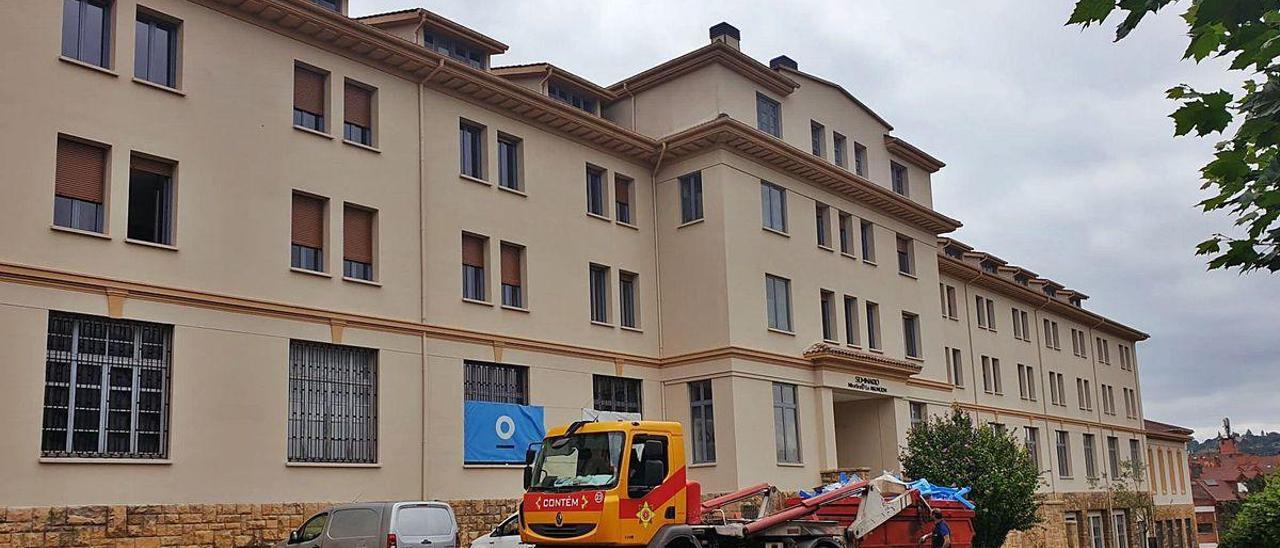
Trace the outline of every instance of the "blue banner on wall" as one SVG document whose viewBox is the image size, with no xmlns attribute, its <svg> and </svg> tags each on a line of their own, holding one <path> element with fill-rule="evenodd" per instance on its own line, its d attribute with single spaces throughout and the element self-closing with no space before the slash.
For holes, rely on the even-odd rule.
<svg viewBox="0 0 1280 548">
<path fill-rule="evenodd" d="M 527 406 L 501 403 L 466 401 L 464 405 L 464 462 L 469 464 L 492 463 L 524 463 L 526 451 L 531 444 L 542 441 L 545 435 L 544 412 L 542 406 Z"/>
</svg>

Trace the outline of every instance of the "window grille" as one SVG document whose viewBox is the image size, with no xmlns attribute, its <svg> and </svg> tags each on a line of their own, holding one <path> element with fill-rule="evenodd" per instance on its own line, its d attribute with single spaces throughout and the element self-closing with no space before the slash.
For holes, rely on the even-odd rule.
<svg viewBox="0 0 1280 548">
<path fill-rule="evenodd" d="M 288 459 L 294 462 L 377 463 L 377 369 L 376 350 L 312 342 L 291 341 L 290 350 Z"/>
<path fill-rule="evenodd" d="M 528 395 L 527 367 L 492 363 L 467 361 L 464 365 L 464 398 L 468 401 L 478 401 L 527 405 L 529 400 Z"/>
<path fill-rule="evenodd" d="M 623 413 L 641 413 L 641 380 L 629 378 L 600 375 L 593 375 L 593 401 L 594 409 L 598 411 L 607 411 Z"/>
</svg>

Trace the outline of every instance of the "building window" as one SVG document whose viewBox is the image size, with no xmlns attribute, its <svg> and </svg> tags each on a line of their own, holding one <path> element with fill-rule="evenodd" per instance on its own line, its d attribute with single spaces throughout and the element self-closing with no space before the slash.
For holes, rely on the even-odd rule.
<svg viewBox="0 0 1280 548">
<path fill-rule="evenodd" d="M 702 178 L 700 172 L 693 172 L 680 177 L 681 224 L 689 223 L 703 218 Z"/>
<path fill-rule="evenodd" d="M 1088 516 L 1089 526 L 1090 548 L 1105 548 L 1103 516 L 1101 514 L 1091 513 Z"/>
<path fill-rule="evenodd" d="M 977 324 L 979 328 L 996 331 L 995 310 L 994 300 L 980 296 L 975 296 L 975 305 Z"/>
<path fill-rule="evenodd" d="M 984 392 L 991 393 L 997 395 L 1003 395 L 1002 384 L 1002 378 L 999 359 L 983 355 L 981 358 L 983 377 L 983 384 Z"/>
<path fill-rule="evenodd" d="M 875 263 L 875 253 L 874 230 L 872 222 L 864 220 L 860 220 L 860 229 L 862 257 L 864 261 Z"/>
<path fill-rule="evenodd" d="M 1033 366 L 1021 364 L 1017 365 L 1019 385 L 1019 394 L 1021 399 L 1032 401 L 1036 401 L 1036 395 L 1034 371 Z"/>
<path fill-rule="evenodd" d="M 785 233 L 787 229 L 786 202 L 786 191 L 781 187 L 765 181 L 761 182 L 762 223 L 764 227 L 776 231 Z"/>
<path fill-rule="evenodd" d="M 777 463 L 801 463 L 801 458 L 798 425 L 797 387 L 791 384 L 779 383 L 773 383 L 773 403 L 775 426 L 775 436 Z"/>
<path fill-rule="evenodd" d="M 290 341 L 288 461 L 297 462 L 374 463 L 378 460 L 377 452 L 378 417 L 376 350 L 302 341 Z"/>
<path fill-rule="evenodd" d="M 588 212 L 594 215 L 601 216 L 605 216 L 606 191 L 604 182 L 605 174 L 604 170 L 588 165 L 586 168 L 586 185 L 587 207 Z"/>
<path fill-rule="evenodd" d="M 847 140 L 845 136 L 837 132 L 833 132 L 833 151 L 834 161 L 839 167 L 848 168 L 847 147 Z"/>
<path fill-rule="evenodd" d="M 817 203 L 815 208 L 816 233 L 818 245 L 825 248 L 831 248 L 829 229 L 829 214 L 830 208 L 824 204 Z"/>
<path fill-rule="evenodd" d="M 906 167 L 896 162 L 891 162 L 891 168 L 892 188 L 894 192 L 904 196 L 909 196 L 909 191 L 908 173 Z"/>
<path fill-rule="evenodd" d="M 855 168 L 855 173 L 860 176 L 867 177 L 867 150 L 864 145 L 855 142 L 854 146 Z"/>
<path fill-rule="evenodd" d="M 853 251 L 852 215 L 841 212 L 838 217 L 840 252 L 847 255 L 852 255 Z"/>
<path fill-rule="evenodd" d="M 487 301 L 486 257 L 487 238 L 469 233 L 463 233 L 461 238 L 462 264 L 463 298 L 476 301 Z"/>
<path fill-rule="evenodd" d="M 344 139 L 367 146 L 373 146 L 373 108 L 375 91 L 369 87 L 349 80 L 344 83 Z"/>
<path fill-rule="evenodd" d="M 1119 441 L 1117 437 L 1111 436 L 1107 436 L 1107 447 L 1110 473 L 1113 480 L 1118 479 L 1121 473 L 1120 468 L 1120 458 Z"/>
<path fill-rule="evenodd" d="M 924 421 L 926 416 L 926 404 L 918 402 L 909 402 L 909 414 L 910 426 L 914 427 Z"/>
<path fill-rule="evenodd" d="M 1113 518 L 1113 546 L 1116 548 L 1129 548 L 1128 520 L 1125 511 L 1114 511 L 1112 516 Z"/>
<path fill-rule="evenodd" d="M 1139 439 L 1129 439 L 1130 460 L 1141 465 L 1143 463 L 1141 456 Z"/>
<path fill-rule="evenodd" d="M 502 304 L 507 307 L 522 308 L 526 307 L 523 288 L 524 266 L 524 247 L 502 241 L 500 248 L 502 295 Z"/>
<path fill-rule="evenodd" d="M 1031 341 L 1029 329 L 1029 316 L 1026 311 L 1015 308 L 1011 308 L 1012 314 L 1011 318 L 1015 339 L 1022 340 L 1027 342 Z"/>
<path fill-rule="evenodd" d="M 135 78 L 148 81 L 171 88 L 177 88 L 176 70 L 178 51 L 178 34 L 180 24 L 169 18 L 145 12 L 140 9 L 137 14 L 135 29 Z"/>
<path fill-rule="evenodd" d="M 521 168 L 522 140 L 502 133 L 498 135 L 498 155 L 499 185 L 505 188 L 515 190 L 523 190 Z"/>
<path fill-rule="evenodd" d="M 54 225 L 63 227 L 99 233 L 104 232 L 104 204 L 107 156 L 107 149 L 60 136 L 57 142 L 56 159 Z"/>
<path fill-rule="evenodd" d="M 942 289 L 942 307 L 944 312 L 944 316 L 953 320 L 958 320 L 958 309 L 957 292 L 955 286 L 939 284 Z"/>
<path fill-rule="evenodd" d="M 1095 436 L 1092 434 L 1083 434 L 1083 445 L 1085 461 L 1086 478 L 1097 478 L 1096 456 Z"/>
<path fill-rule="evenodd" d="M 768 324 L 769 328 L 788 332 L 792 331 L 790 295 L 790 280 L 775 276 L 766 274 L 766 295 Z"/>
<path fill-rule="evenodd" d="M 341 12 L 340 0 L 312 0 L 317 4 L 321 6 L 336 12 Z"/>
<path fill-rule="evenodd" d="M 1050 372 L 1051 390 L 1055 396 L 1053 403 L 1060 406 L 1065 406 L 1067 405 L 1065 397 L 1065 378 L 1063 374 Z"/>
<path fill-rule="evenodd" d="M 1083 331 L 1072 328 L 1071 330 L 1073 349 L 1073 354 L 1078 357 L 1083 358 L 1087 358 L 1087 337 Z"/>
<path fill-rule="evenodd" d="M 620 322 L 623 327 L 635 328 L 639 327 L 639 312 L 637 304 L 637 283 L 638 275 L 630 272 L 619 271 L 619 302 Z"/>
<path fill-rule="evenodd" d="M 811 120 L 811 136 L 812 154 L 819 157 L 825 157 L 825 127 L 820 123 Z"/>
<path fill-rule="evenodd" d="M 919 315 L 903 311 L 902 317 L 904 337 L 905 355 L 911 358 L 922 358 Z"/>
<path fill-rule="evenodd" d="M 1045 334 L 1045 343 L 1046 347 L 1051 349 L 1060 350 L 1058 331 L 1058 323 L 1045 319 L 1043 322 Z"/>
<path fill-rule="evenodd" d="M 962 351 L 958 348 L 946 347 L 944 350 L 947 362 L 949 382 L 958 387 L 964 387 L 964 372 L 962 362 Z"/>
<path fill-rule="evenodd" d="M 780 104 L 762 94 L 757 93 L 757 108 L 758 128 L 762 131 L 774 136 L 781 138 Z"/>
<path fill-rule="evenodd" d="M 44 457 L 136 458 L 166 458 L 167 445 L 172 326 L 70 314 L 51 311 L 49 315 L 41 450 Z"/>
<path fill-rule="evenodd" d="M 484 176 L 484 127 L 464 121 L 459 124 L 460 148 L 460 173 L 465 176 L 483 180 Z"/>
<path fill-rule="evenodd" d="M 609 323 L 609 268 L 601 265 L 591 264 L 589 268 L 590 316 L 592 322 L 603 323 Z"/>
<path fill-rule="evenodd" d="M 474 401 L 528 405 L 528 371 L 527 367 L 485 362 L 467 361 L 464 364 L 464 401 Z"/>
<path fill-rule="evenodd" d="M 867 340 L 867 345 L 868 349 L 877 350 L 881 349 L 879 305 L 873 302 L 867 301 L 866 306 Z"/>
<path fill-rule="evenodd" d="M 325 119 L 326 90 L 328 74 L 299 65 L 295 65 L 294 80 L 294 107 L 293 122 L 295 126 L 322 132 L 326 130 Z"/>
<path fill-rule="evenodd" d="M 597 101 L 581 93 L 557 84 L 551 84 L 548 89 L 548 95 L 554 99 L 592 114 L 597 114 Z"/>
<path fill-rule="evenodd" d="M 897 235 L 897 250 L 898 268 L 900 273 L 913 276 L 915 275 L 915 262 L 913 244 L 912 240 L 908 237 Z"/>
<path fill-rule="evenodd" d="M 136 156 L 131 157 L 128 223 L 128 239 L 168 245 L 172 244 L 172 180 L 173 166 L 167 163 Z"/>
<path fill-rule="evenodd" d="M 324 261 L 325 221 L 327 205 L 327 199 L 295 192 L 292 196 L 292 234 L 291 267 L 318 272 L 324 272 Z"/>
<path fill-rule="evenodd" d="M 1069 433 L 1066 431 L 1059 430 L 1056 433 L 1056 449 L 1058 464 L 1058 471 L 1060 478 L 1071 478 L 1070 447 Z"/>
<path fill-rule="evenodd" d="M 593 409 L 600 411 L 606 411 L 622 413 L 641 413 L 641 380 L 629 378 L 601 375 L 593 375 Z"/>
<path fill-rule="evenodd" d="M 1038 470 L 1041 462 L 1040 457 L 1038 428 L 1028 426 L 1024 427 L 1025 441 L 1025 445 L 1028 451 L 1031 460 Z"/>
<path fill-rule="evenodd" d="M 110 30 L 111 20 L 110 13 L 111 3 L 107 0 L 63 0 L 62 56 L 109 69 L 110 57 Z"/>
<path fill-rule="evenodd" d="M 851 346 L 855 346 L 859 345 L 858 308 L 857 298 L 845 295 L 843 303 L 844 307 L 845 327 L 846 343 Z"/>
<path fill-rule="evenodd" d="M 1092 411 L 1092 392 L 1089 379 L 1077 378 L 1078 401 L 1080 410 Z"/>
<path fill-rule="evenodd" d="M 634 201 L 634 184 L 633 180 L 627 177 L 615 174 L 615 194 L 614 198 L 615 204 L 615 218 L 619 223 L 630 224 L 634 224 L 633 211 L 632 205 Z"/>
<path fill-rule="evenodd" d="M 487 63 L 487 56 L 455 39 L 435 34 L 429 30 L 423 29 L 423 42 L 425 48 L 462 62 L 476 69 L 485 70 Z"/>
<path fill-rule="evenodd" d="M 688 383 L 690 406 L 692 458 L 692 463 L 710 463 L 716 461 L 713 398 L 711 380 L 702 380 Z"/>
<path fill-rule="evenodd" d="M 344 228 L 343 232 L 344 246 L 344 277 L 349 278 L 370 281 L 374 281 L 374 240 L 376 211 L 352 204 L 344 204 Z"/>
<path fill-rule="evenodd" d="M 822 328 L 822 336 L 824 340 L 834 342 L 836 339 L 836 312 L 834 308 L 834 293 L 827 290 L 820 290 L 820 305 Z"/>
</svg>

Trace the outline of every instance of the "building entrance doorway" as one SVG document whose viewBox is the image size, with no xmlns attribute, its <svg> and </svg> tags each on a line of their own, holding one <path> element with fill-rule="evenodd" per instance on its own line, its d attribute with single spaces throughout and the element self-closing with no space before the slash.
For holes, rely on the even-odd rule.
<svg viewBox="0 0 1280 548">
<path fill-rule="evenodd" d="M 896 398 L 850 390 L 837 390 L 833 392 L 834 421 L 836 441 L 836 457 L 838 470 L 845 471 L 867 469 L 872 477 L 879 475 L 882 471 L 900 471 L 898 457 L 900 445 Z"/>
</svg>

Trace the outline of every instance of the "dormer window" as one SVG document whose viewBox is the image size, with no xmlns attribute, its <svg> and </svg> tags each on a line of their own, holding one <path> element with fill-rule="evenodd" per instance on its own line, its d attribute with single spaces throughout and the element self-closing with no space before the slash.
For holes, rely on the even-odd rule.
<svg viewBox="0 0 1280 548">
<path fill-rule="evenodd" d="M 475 48 L 467 46 L 462 42 L 453 38 L 435 34 L 429 30 L 423 30 L 423 47 L 462 62 L 477 69 L 484 70 L 486 63 L 486 55 Z"/>
<path fill-rule="evenodd" d="M 956 247 L 949 246 L 944 248 L 946 255 L 950 257 L 958 260 L 963 259 L 963 250 Z"/>
<path fill-rule="evenodd" d="M 550 84 L 548 88 L 548 95 L 552 98 L 580 109 L 593 114 L 596 114 L 597 101 L 581 93 L 557 84 Z"/>
<path fill-rule="evenodd" d="M 336 12 L 341 12 L 341 0 L 313 0 L 316 4 L 328 9 L 332 10 Z"/>
<path fill-rule="evenodd" d="M 1056 288 L 1055 288 L 1051 286 L 1045 286 L 1043 290 L 1045 294 L 1052 297 L 1052 296 L 1056 296 Z"/>
<path fill-rule="evenodd" d="M 990 261 L 984 261 L 982 264 L 982 269 L 986 272 L 990 274 L 997 274 L 997 267 L 995 263 Z"/>
<path fill-rule="evenodd" d="M 1024 274 L 1019 274 L 1014 277 L 1016 282 L 1020 284 L 1025 286 L 1029 284 L 1029 277 Z"/>
<path fill-rule="evenodd" d="M 1071 304 L 1077 307 L 1081 307 L 1082 303 L 1081 299 L 1078 297 L 1073 297 L 1069 300 Z"/>
</svg>

